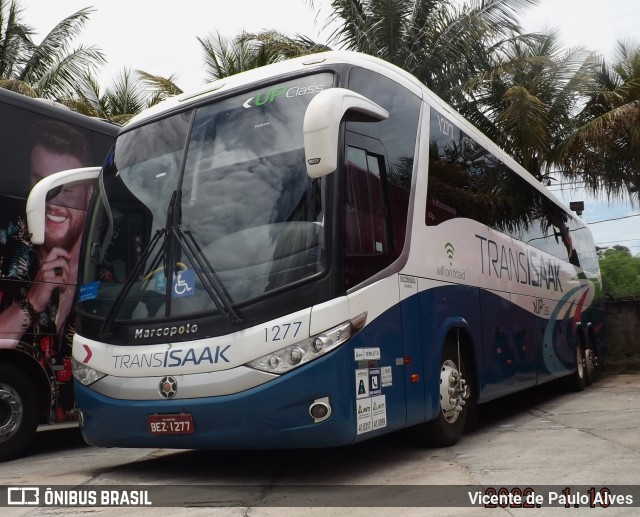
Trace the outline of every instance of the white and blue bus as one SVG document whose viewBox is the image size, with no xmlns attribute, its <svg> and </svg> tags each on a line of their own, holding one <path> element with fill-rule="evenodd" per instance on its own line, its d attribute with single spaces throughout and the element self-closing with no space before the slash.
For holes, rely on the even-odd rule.
<svg viewBox="0 0 640 517">
<path fill-rule="evenodd" d="M 68 183 L 99 179 L 88 213 L 81 259 L 73 354 L 76 399 L 84 439 L 96 446 L 191 448 L 300 448 L 345 445 L 411 426 L 426 443 L 449 446 L 461 437 L 468 414 L 477 405 L 563 376 L 577 390 L 589 383 L 605 346 L 601 283 L 595 247 L 589 230 L 524 169 L 408 73 L 377 58 L 350 52 L 331 52 L 294 59 L 216 81 L 200 92 L 174 97 L 141 114 L 122 129 L 104 167 L 73 170 L 42 180 L 29 197 L 29 224 L 35 240 L 39 239 L 45 193 Z"/>
</svg>

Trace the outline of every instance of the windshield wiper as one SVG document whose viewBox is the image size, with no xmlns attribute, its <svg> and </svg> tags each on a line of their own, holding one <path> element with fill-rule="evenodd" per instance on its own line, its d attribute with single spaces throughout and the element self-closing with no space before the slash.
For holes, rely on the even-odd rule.
<svg viewBox="0 0 640 517">
<path fill-rule="evenodd" d="M 182 195 L 181 190 L 174 190 L 171 197 L 168 208 L 165 226 L 167 233 L 165 239 L 165 252 L 163 265 L 165 277 L 168 281 L 175 273 L 176 269 L 176 265 L 180 260 L 180 248 L 176 247 L 173 237 L 172 230 L 180 226 L 182 217 L 181 212 L 181 199 Z"/>
<path fill-rule="evenodd" d="M 182 188 L 188 155 L 185 153 L 180 169 L 180 173 L 176 188 L 172 194 L 169 204 L 165 226 L 166 230 L 165 241 L 163 245 L 165 253 L 164 270 L 168 286 L 177 272 L 181 251 L 184 251 L 201 283 L 218 310 L 227 320 L 233 323 L 237 323 L 242 321 L 232 304 L 232 300 L 227 290 L 191 234 L 182 230 Z M 170 315 L 172 292 L 167 288 L 166 297 L 166 315 Z M 194 109 L 191 123 L 192 125 L 197 113 Z"/>
<path fill-rule="evenodd" d="M 204 254 L 192 235 L 190 231 L 183 231 L 180 226 L 172 229 L 172 230 L 179 245 L 191 263 L 198 266 L 195 270 L 202 283 L 203 286 L 218 309 L 231 323 L 240 323 L 242 319 L 232 305 L 232 300 L 227 290 L 224 285 L 220 280 L 215 270 Z"/>
<path fill-rule="evenodd" d="M 113 303 L 100 329 L 100 338 L 108 338 L 112 335 L 111 328 L 119 310 L 136 281 L 141 278 L 144 282 L 151 272 L 155 271 L 162 260 L 162 269 L 168 286 L 172 284 L 172 280 L 177 270 L 177 265 L 180 261 L 180 257 L 182 250 L 191 263 L 202 284 L 218 310 L 227 320 L 233 323 L 240 323 L 242 319 L 232 305 L 232 300 L 227 290 L 219 279 L 214 269 L 205 256 L 190 232 L 184 232 L 181 227 L 181 194 L 180 190 L 174 190 L 167 210 L 166 227 L 158 229 L 141 254 L 134 268 Z M 163 242 L 152 261 L 148 272 L 140 276 L 142 270 L 158 242 L 164 237 Z M 166 306 L 165 315 L 170 316 L 172 293 L 170 287 L 165 294 Z"/>
<path fill-rule="evenodd" d="M 127 295 L 135 282 L 139 277 L 140 272 L 153 250 L 159 240 L 166 232 L 166 228 L 160 228 L 156 232 L 143 251 L 138 261 L 113 303 L 106 318 L 101 327 L 99 333 L 101 338 L 107 338 L 112 336 L 111 327 L 118 311 L 122 305 Z M 154 263 L 159 263 L 159 258 L 164 248 L 164 242 L 153 262 Z"/>
<path fill-rule="evenodd" d="M 182 218 L 181 205 L 182 191 L 178 189 L 173 192 L 168 210 L 166 227 L 167 231 L 165 239 L 165 255 L 164 270 L 168 281 L 177 273 L 177 264 L 180 260 L 181 251 L 183 251 L 200 279 L 204 288 L 220 313 L 229 321 L 233 323 L 238 323 L 242 321 L 237 312 L 233 307 L 231 297 L 211 265 L 191 234 L 182 230 Z M 171 293 L 167 292 L 166 314 L 170 315 L 171 299 Z"/>
</svg>

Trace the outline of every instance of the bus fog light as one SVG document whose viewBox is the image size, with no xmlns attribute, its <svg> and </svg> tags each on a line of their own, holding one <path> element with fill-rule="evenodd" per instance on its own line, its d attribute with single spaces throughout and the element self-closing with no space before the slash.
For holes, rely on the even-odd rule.
<svg viewBox="0 0 640 517">
<path fill-rule="evenodd" d="M 332 412 L 328 397 L 316 400 L 310 405 L 309 412 L 314 421 L 314 423 L 318 423 L 324 421 L 330 417 Z"/>
</svg>

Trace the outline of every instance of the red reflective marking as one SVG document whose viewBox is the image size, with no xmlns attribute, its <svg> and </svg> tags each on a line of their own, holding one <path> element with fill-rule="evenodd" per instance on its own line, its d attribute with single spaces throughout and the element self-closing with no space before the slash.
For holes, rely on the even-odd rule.
<svg viewBox="0 0 640 517">
<path fill-rule="evenodd" d="M 92 356 L 92 352 L 88 345 L 84 344 L 82 345 L 85 350 L 87 355 L 83 361 L 84 364 L 88 363 L 88 362 Z"/>
</svg>

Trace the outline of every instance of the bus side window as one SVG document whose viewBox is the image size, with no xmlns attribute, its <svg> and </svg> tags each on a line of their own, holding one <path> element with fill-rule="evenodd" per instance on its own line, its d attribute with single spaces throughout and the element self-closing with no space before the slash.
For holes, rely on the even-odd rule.
<svg viewBox="0 0 640 517">
<path fill-rule="evenodd" d="M 345 215 L 345 247 L 347 254 L 371 254 L 388 252 L 390 247 L 388 226 L 389 226 L 388 214 L 389 210 L 386 192 L 387 188 L 385 175 L 381 173 L 381 166 L 385 166 L 382 157 L 367 153 L 365 150 L 352 147 L 348 147 L 346 164 Z"/>
<path fill-rule="evenodd" d="M 398 256 L 401 250 L 394 235 L 400 231 L 394 227 L 392 219 L 397 212 L 402 212 L 402 208 L 391 206 L 402 203 L 403 196 L 393 192 L 395 187 L 389 182 L 385 157 L 368 149 L 347 145 L 344 170 L 345 194 L 343 209 L 343 225 L 345 272 L 345 287 L 350 288 L 368 278 L 392 263 Z"/>
<path fill-rule="evenodd" d="M 370 99 L 389 111 L 390 115 L 388 119 L 374 123 L 348 120 L 345 124 L 345 196 L 343 208 L 344 264 L 344 282 L 347 290 L 386 268 L 398 258 L 404 246 L 413 173 L 413 166 L 421 104 L 421 98 L 392 79 L 376 72 L 355 67 L 349 73 L 348 88 Z"/>
</svg>

